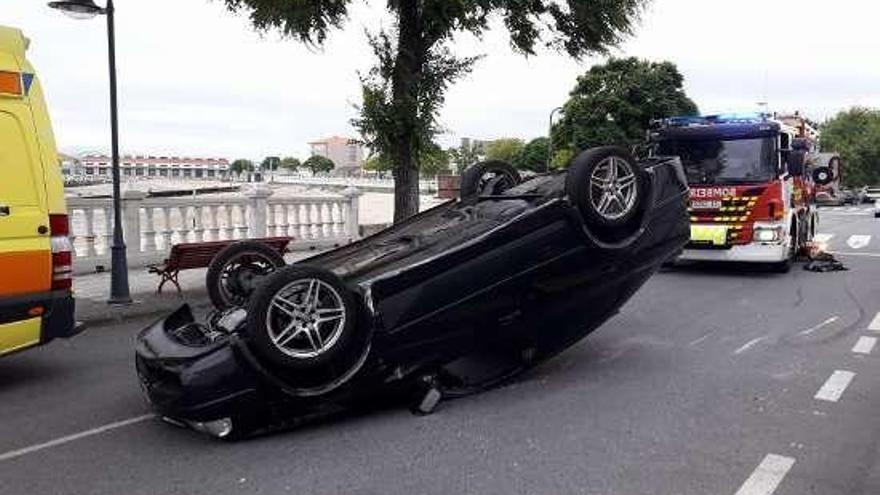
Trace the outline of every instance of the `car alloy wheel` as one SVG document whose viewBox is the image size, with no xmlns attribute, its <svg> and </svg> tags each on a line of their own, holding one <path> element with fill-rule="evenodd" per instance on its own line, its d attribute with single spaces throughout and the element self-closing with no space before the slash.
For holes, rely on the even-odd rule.
<svg viewBox="0 0 880 495">
<path fill-rule="evenodd" d="M 316 278 L 303 278 L 286 285 L 273 296 L 267 311 L 266 323 L 268 334 L 273 344 L 283 353 L 293 358 L 300 359 L 314 358 L 325 353 L 335 345 L 343 332 L 346 322 L 346 311 L 342 297 L 336 289 L 329 284 Z"/>
<path fill-rule="evenodd" d="M 617 220 L 629 214 L 635 206 L 638 192 L 636 176 L 631 166 L 627 161 L 616 156 L 612 155 L 601 161 L 594 169 L 590 178 L 590 201 L 595 211 L 605 219 L 611 221 Z"/>
<path fill-rule="evenodd" d="M 224 301 L 230 306 L 241 306 L 268 275 L 275 271 L 277 264 L 261 253 L 253 253 L 245 252 L 234 257 L 224 266 L 220 275 L 219 289 Z"/>
</svg>

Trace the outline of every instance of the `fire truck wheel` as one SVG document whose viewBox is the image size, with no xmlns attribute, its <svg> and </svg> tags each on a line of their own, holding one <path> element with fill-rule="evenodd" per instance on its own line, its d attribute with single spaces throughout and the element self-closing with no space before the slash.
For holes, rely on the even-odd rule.
<svg viewBox="0 0 880 495">
<path fill-rule="evenodd" d="M 797 223 L 793 223 L 790 232 L 790 243 L 787 258 L 783 261 L 774 264 L 772 268 L 778 273 L 787 273 L 790 271 L 792 264 L 796 257 L 800 247 L 800 238 L 796 224 Z"/>
</svg>

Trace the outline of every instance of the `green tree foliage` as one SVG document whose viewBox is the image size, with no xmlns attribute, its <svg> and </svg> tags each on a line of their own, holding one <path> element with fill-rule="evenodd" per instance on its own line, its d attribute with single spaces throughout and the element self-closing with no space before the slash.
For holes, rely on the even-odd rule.
<svg viewBox="0 0 880 495">
<path fill-rule="evenodd" d="M 300 160 L 294 157 L 284 157 L 281 161 L 280 166 L 285 169 L 289 170 L 294 171 L 303 166 Z"/>
<path fill-rule="evenodd" d="M 435 177 L 438 175 L 450 173 L 451 158 L 448 151 L 433 143 L 423 151 L 420 156 L 421 170 L 421 175 L 428 177 Z"/>
<path fill-rule="evenodd" d="M 230 172 L 238 174 L 255 170 L 254 164 L 251 160 L 243 159 L 236 159 L 231 163 L 230 168 Z"/>
<path fill-rule="evenodd" d="M 577 80 L 576 84 L 563 108 L 563 117 L 553 128 L 553 149 L 568 149 L 574 152 L 592 147 L 612 144 L 630 146 L 643 142 L 651 120 L 676 115 L 692 115 L 698 112 L 697 106 L 685 93 L 683 86 L 684 78 L 672 62 L 653 62 L 632 58 L 611 58 L 606 64 L 594 66 Z"/>
<path fill-rule="evenodd" d="M 880 183 L 880 109 L 873 109 L 861 107 L 855 107 L 839 113 L 822 127 L 821 140 L 822 151 L 835 152 L 840 153 L 843 163 L 843 183 L 849 186 L 875 185 Z"/>
<path fill-rule="evenodd" d="M 363 166 L 364 170 L 376 172 L 387 172 L 392 170 L 392 164 L 384 155 L 378 154 L 371 154 L 365 161 Z"/>
<path fill-rule="evenodd" d="M 519 157 L 525 147 L 524 141 L 517 138 L 502 138 L 491 141 L 486 145 L 485 156 L 487 160 L 499 160 L 514 163 Z"/>
<path fill-rule="evenodd" d="M 538 172 L 544 171 L 548 160 L 548 151 L 549 139 L 545 137 L 538 137 L 528 142 L 523 148 L 518 156 L 512 162 L 517 169 L 524 170 L 528 170 Z"/>
<path fill-rule="evenodd" d="M 439 146 L 434 143 L 422 150 L 419 158 L 421 165 L 422 176 L 433 177 L 439 174 L 449 173 L 451 160 L 450 152 L 443 149 Z M 365 162 L 363 169 L 376 172 L 389 172 L 393 171 L 392 161 L 386 155 L 379 153 L 374 153 Z"/>
<path fill-rule="evenodd" d="M 466 145 L 464 143 L 456 148 L 450 148 L 447 152 L 450 158 L 451 164 L 454 165 L 456 174 L 460 174 L 468 167 L 482 160 L 483 158 L 482 152 L 478 147 L 473 144 Z"/>
<path fill-rule="evenodd" d="M 303 161 L 302 166 L 310 170 L 313 174 L 326 173 L 330 172 L 335 168 L 335 164 L 331 159 L 318 155 L 313 155 L 304 162 Z"/>
<path fill-rule="evenodd" d="M 276 156 L 269 156 L 264 158 L 264 159 L 261 163 L 261 170 L 266 171 L 273 171 L 278 169 L 281 165 L 281 159 Z"/>
<path fill-rule="evenodd" d="M 479 36 L 489 28 L 491 19 L 500 19 L 509 32 L 512 47 L 520 53 L 532 55 L 539 46 L 561 50 L 574 57 L 605 51 L 628 34 L 644 0 L 390 0 L 383 3 L 393 18 L 390 31 L 379 31 L 370 40 L 378 60 L 373 70 L 362 78 L 363 99 L 356 125 L 372 149 L 391 157 L 395 171 L 395 221 L 400 221 L 418 212 L 418 176 L 422 149 L 430 145 L 439 129 L 437 118 L 448 85 L 469 71 L 475 58 L 455 58 L 450 45 L 456 34 L 467 33 Z M 331 30 L 340 28 L 348 17 L 351 0 L 222 0 L 232 12 L 245 12 L 258 30 L 276 30 L 287 36 L 312 45 L 321 45 Z"/>
</svg>

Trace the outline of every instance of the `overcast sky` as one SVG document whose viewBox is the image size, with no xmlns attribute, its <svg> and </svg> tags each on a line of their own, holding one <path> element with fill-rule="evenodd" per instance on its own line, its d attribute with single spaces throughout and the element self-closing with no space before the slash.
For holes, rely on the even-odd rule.
<svg viewBox="0 0 880 495">
<path fill-rule="evenodd" d="M 323 49 L 316 51 L 272 34 L 262 36 L 254 32 L 245 17 L 228 14 L 218 0 L 116 0 L 120 103 L 121 146 L 125 151 L 258 158 L 267 155 L 308 156 L 307 141 L 335 134 L 354 135 L 349 123 L 359 98 L 357 71 L 367 70 L 373 61 L 364 41 L 364 29 L 377 27 L 383 20 L 380 0 L 371 5 L 356 0 L 346 29 L 336 32 Z M 819 120 L 852 105 L 880 106 L 880 36 L 876 23 L 880 15 L 880 4 L 863 0 L 654 0 L 633 36 L 614 55 L 629 55 L 676 62 L 686 79 L 686 90 L 704 112 L 756 110 L 758 101 L 768 101 L 773 111 L 800 110 Z M 489 138 L 512 136 L 527 139 L 546 133 L 548 112 L 563 103 L 577 76 L 602 59 L 575 61 L 549 51 L 527 59 L 512 53 L 503 30 L 492 31 L 483 40 L 461 39 L 455 45 L 459 55 L 487 54 L 468 77 L 451 88 L 441 119 L 448 132 L 440 141 L 453 145 L 462 136 Z M 60 147 L 66 151 L 109 150 L 105 28 L 102 18 L 76 22 L 46 7 L 43 0 L 4 0 L 0 23 L 21 28 L 33 40 L 29 54 L 45 86 Z"/>
</svg>

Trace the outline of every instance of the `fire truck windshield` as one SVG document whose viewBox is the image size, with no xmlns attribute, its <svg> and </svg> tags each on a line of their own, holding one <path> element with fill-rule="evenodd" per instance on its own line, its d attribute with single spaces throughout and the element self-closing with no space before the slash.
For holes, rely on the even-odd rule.
<svg viewBox="0 0 880 495">
<path fill-rule="evenodd" d="M 696 140 L 662 140 L 659 145 L 659 154 L 679 156 L 685 169 L 690 184 L 756 183 L 769 181 L 776 176 L 776 167 L 774 157 L 774 139 L 764 138 L 725 140 L 702 139 Z"/>
</svg>

